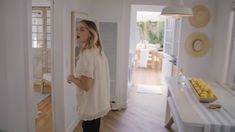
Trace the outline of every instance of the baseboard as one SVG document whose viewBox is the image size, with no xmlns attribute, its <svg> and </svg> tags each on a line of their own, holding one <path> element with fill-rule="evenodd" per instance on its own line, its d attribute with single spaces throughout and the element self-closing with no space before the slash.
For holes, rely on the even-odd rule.
<svg viewBox="0 0 235 132">
<path fill-rule="evenodd" d="M 81 120 L 77 119 L 72 123 L 71 124 L 67 129 L 66 127 L 66 132 L 73 132 L 76 127 L 80 121 Z"/>
</svg>

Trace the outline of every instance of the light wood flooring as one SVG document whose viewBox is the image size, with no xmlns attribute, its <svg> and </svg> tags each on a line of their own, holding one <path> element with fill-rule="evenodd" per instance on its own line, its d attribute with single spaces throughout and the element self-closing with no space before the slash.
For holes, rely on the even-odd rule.
<svg viewBox="0 0 235 132">
<path fill-rule="evenodd" d="M 136 93 L 136 86 L 134 85 L 133 87 L 129 88 L 127 104 L 127 109 L 118 111 L 110 111 L 108 115 L 103 118 L 102 117 L 101 128 L 101 132 L 175 132 L 175 127 L 173 123 L 172 129 L 166 129 L 164 126 L 165 111 L 166 101 L 166 88 L 163 88 L 163 92 L 161 95 L 151 94 Z M 157 71 L 152 69 L 141 69 L 137 68 L 139 69 L 135 69 L 133 80 L 135 84 L 158 85 L 162 84 L 161 83 L 161 71 Z M 82 132 L 81 123 L 79 123 L 75 129 L 74 132 Z"/>
<path fill-rule="evenodd" d="M 163 84 L 161 82 L 161 77 L 162 73 L 161 70 L 157 70 L 148 68 L 135 68 L 133 74 L 133 81 L 134 85 L 140 84 L 151 85 L 159 85 Z"/>
<path fill-rule="evenodd" d="M 37 108 L 38 112 L 40 112 L 35 120 L 36 126 L 36 132 L 50 132 L 54 131 L 51 129 L 53 128 L 52 125 L 52 108 L 51 99 L 51 95 L 49 95 L 49 96 L 39 103 L 37 104 Z M 46 86 L 45 88 L 45 92 L 50 93 L 51 89 L 50 86 Z M 40 87 L 39 85 L 35 85 L 34 87 L 34 91 L 40 91 Z"/>
</svg>

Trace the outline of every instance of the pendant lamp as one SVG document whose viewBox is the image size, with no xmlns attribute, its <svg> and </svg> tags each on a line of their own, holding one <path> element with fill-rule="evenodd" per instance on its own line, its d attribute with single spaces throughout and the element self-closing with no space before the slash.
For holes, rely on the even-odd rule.
<svg viewBox="0 0 235 132">
<path fill-rule="evenodd" d="M 177 2 L 177 0 L 171 0 L 171 4 L 168 6 L 167 6 L 164 8 L 163 9 L 161 13 L 161 15 L 168 16 L 174 16 L 178 17 L 183 16 L 193 16 L 193 13 L 191 8 L 187 7 L 184 5 L 184 1 L 182 0 L 181 0 Z"/>
</svg>

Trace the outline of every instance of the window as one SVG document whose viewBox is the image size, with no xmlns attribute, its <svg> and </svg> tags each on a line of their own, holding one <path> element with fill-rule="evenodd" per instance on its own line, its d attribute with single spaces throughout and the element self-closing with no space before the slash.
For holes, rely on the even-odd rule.
<svg viewBox="0 0 235 132">
<path fill-rule="evenodd" d="M 51 9 L 48 7 L 32 7 L 32 45 L 33 51 L 32 49 L 33 61 L 33 72 L 34 82 L 36 83 L 40 83 L 42 79 L 42 74 L 45 73 L 51 72 L 51 45 L 52 47 L 51 40 L 51 26 Z"/>
<path fill-rule="evenodd" d="M 32 10 L 32 47 L 35 48 L 51 48 L 51 15 L 50 11 L 51 11 L 49 7 L 33 7 Z"/>
</svg>

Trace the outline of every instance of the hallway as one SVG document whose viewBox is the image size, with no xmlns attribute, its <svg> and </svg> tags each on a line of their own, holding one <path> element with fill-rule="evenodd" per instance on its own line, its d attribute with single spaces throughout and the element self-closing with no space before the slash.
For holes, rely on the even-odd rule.
<svg viewBox="0 0 235 132">
<path fill-rule="evenodd" d="M 101 128 L 101 132 L 174 132 L 175 128 L 174 123 L 172 130 L 169 130 L 164 127 L 165 110 L 166 102 L 166 88 L 163 88 L 163 90 L 162 94 L 149 94 L 137 93 L 136 91 L 137 87 L 133 86 L 129 91 L 127 103 L 127 109 L 126 109 L 119 111 L 113 111 L 109 112 L 109 114 L 102 119 Z M 135 69 L 134 75 L 134 80 L 136 84 L 139 83 L 151 85 L 159 85 L 160 83 L 160 75 L 161 75 L 160 71 L 154 71 L 147 69 L 146 70 L 142 69 Z M 82 132 L 81 124 L 80 123 L 74 131 L 75 132 Z M 141 78 L 145 78 L 146 79 L 141 79 Z"/>
</svg>

